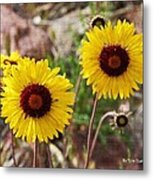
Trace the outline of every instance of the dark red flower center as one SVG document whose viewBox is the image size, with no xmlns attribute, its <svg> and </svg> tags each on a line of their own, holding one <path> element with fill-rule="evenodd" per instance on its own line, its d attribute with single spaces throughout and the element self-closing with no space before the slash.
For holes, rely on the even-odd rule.
<svg viewBox="0 0 153 180">
<path fill-rule="evenodd" d="M 37 84 L 33 84 L 26 87 L 25 88 L 22 92 L 20 96 L 20 105 L 27 117 L 27 115 L 28 115 L 35 118 L 39 118 L 46 114 L 50 109 L 52 101 L 51 95 L 48 89 L 45 87 L 41 85 Z"/>
<path fill-rule="evenodd" d="M 40 109 L 42 106 L 43 105 L 42 98 L 41 96 L 36 94 L 32 94 L 29 98 L 28 102 L 31 109 L 36 110 L 36 109 Z"/>
<path fill-rule="evenodd" d="M 127 69 L 129 62 L 129 57 L 125 49 L 121 48 L 121 46 L 117 45 L 114 45 L 110 46 L 104 47 L 100 55 L 99 62 L 100 60 L 100 66 L 103 71 L 110 76 L 118 76 L 124 73 Z"/>
</svg>

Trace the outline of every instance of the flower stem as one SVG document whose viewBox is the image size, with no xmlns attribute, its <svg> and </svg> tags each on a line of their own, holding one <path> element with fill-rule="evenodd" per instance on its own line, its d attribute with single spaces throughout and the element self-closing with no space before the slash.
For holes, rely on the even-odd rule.
<svg viewBox="0 0 153 180">
<path fill-rule="evenodd" d="M 51 168 L 49 167 L 53 168 L 52 158 L 52 154 L 50 149 L 49 144 L 46 144 L 47 155 L 48 163 L 48 167 Z"/>
<path fill-rule="evenodd" d="M 96 110 L 97 103 L 98 99 L 97 100 L 97 96 L 96 94 L 94 99 L 92 112 L 89 124 L 88 132 L 87 139 L 87 157 L 85 163 L 84 168 L 87 168 L 89 163 L 90 157 L 89 156 L 90 152 L 90 148 L 91 136 L 94 122 L 94 118 Z"/>
<path fill-rule="evenodd" d="M 11 130 L 11 139 L 12 143 L 11 141 L 12 150 L 12 154 L 14 166 L 17 167 L 17 165 L 15 157 L 15 152 L 14 139 L 13 132 Z"/>
<path fill-rule="evenodd" d="M 76 85 L 74 90 L 75 94 L 75 102 L 73 106 L 73 110 L 75 113 L 75 110 L 77 102 L 77 97 L 79 92 L 80 86 L 80 85 L 82 78 L 80 74 L 79 75 L 77 79 Z"/>
<path fill-rule="evenodd" d="M 37 157 L 39 145 L 38 142 L 37 138 L 33 145 L 33 168 L 39 167 L 38 166 L 38 157 Z"/>
<path fill-rule="evenodd" d="M 89 160 L 91 158 L 95 147 L 98 135 L 101 128 L 102 124 L 106 118 L 110 116 L 114 117 L 116 114 L 114 111 L 110 111 L 112 112 L 108 112 L 103 115 L 100 120 L 96 130 L 95 135 L 92 142 L 89 155 Z"/>
</svg>

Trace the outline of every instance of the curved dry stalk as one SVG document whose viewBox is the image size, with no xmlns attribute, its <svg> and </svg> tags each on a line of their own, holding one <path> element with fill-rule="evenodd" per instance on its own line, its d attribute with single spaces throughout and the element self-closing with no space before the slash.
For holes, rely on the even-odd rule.
<svg viewBox="0 0 153 180">
<path fill-rule="evenodd" d="M 85 168 L 89 167 L 88 166 L 90 157 L 89 158 L 90 148 L 90 144 L 92 131 L 94 122 L 94 118 L 96 110 L 98 98 L 97 99 L 97 95 L 95 95 L 95 99 L 94 99 L 92 112 L 89 124 L 88 132 L 87 139 L 87 156 L 84 167 Z"/>
<path fill-rule="evenodd" d="M 89 154 L 89 159 L 90 159 L 93 153 L 96 143 L 99 132 L 101 128 L 102 124 L 106 118 L 111 116 L 112 117 L 116 116 L 116 112 L 114 111 L 110 111 L 112 112 L 108 112 L 104 114 L 101 118 L 97 127 L 95 135 L 92 142 L 91 147 Z"/>
</svg>

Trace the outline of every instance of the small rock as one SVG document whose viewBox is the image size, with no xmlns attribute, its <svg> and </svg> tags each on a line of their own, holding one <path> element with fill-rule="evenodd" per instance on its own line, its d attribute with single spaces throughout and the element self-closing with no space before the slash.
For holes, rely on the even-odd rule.
<svg viewBox="0 0 153 180">
<path fill-rule="evenodd" d="M 35 26 L 28 20 L 23 18 L 18 15 L 12 10 L 11 6 L 1 5 L 1 20 L 0 29 L 1 41 L 0 43 L 1 53 L 6 54 L 10 51 L 10 52 L 18 50 L 22 56 L 27 56 L 36 58 L 38 60 L 46 57 L 47 54 L 52 54 L 51 50 L 52 46 L 53 46 L 51 41 L 47 34 L 41 29 Z"/>
</svg>

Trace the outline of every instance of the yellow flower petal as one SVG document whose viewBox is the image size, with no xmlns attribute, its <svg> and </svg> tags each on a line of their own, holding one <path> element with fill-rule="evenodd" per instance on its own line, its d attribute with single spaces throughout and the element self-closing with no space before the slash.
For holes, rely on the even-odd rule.
<svg viewBox="0 0 153 180">
<path fill-rule="evenodd" d="M 93 93 L 97 93 L 99 98 L 103 97 L 106 98 L 111 98 L 115 99 L 119 96 L 121 99 L 130 97 L 130 95 L 133 95 L 133 89 L 138 90 L 139 88 L 138 83 L 141 84 L 143 80 L 142 75 L 142 68 L 143 64 L 142 49 L 143 47 L 142 34 L 135 34 L 136 30 L 133 23 L 128 23 L 125 19 L 122 23 L 119 19 L 114 27 L 111 22 L 106 23 L 105 27 L 99 28 L 95 26 L 90 31 L 86 33 L 88 39 L 82 41 L 82 46 L 80 49 L 80 64 L 82 67 L 81 75 L 87 80 L 87 85 L 92 85 Z"/>
<path fill-rule="evenodd" d="M 48 63 L 47 60 L 42 60 L 37 62 L 33 59 L 31 59 L 24 57 L 16 66 L 11 68 L 11 74 L 7 75 L 3 80 L 4 84 L 1 105 L 2 103 L 2 116 L 6 118 L 5 122 L 9 124 L 14 133 L 17 138 L 22 138 L 22 140 L 26 140 L 28 142 L 34 142 L 37 138 L 41 142 L 48 142 L 48 139 L 53 139 L 54 137 L 58 137 L 58 132 L 63 133 L 65 125 L 69 125 L 69 121 L 72 116 L 73 111 L 71 106 L 74 104 L 75 94 L 69 91 L 73 86 L 68 79 L 65 78 L 65 76 L 58 75 L 60 68 L 56 68 L 52 70 L 48 67 Z"/>
</svg>

